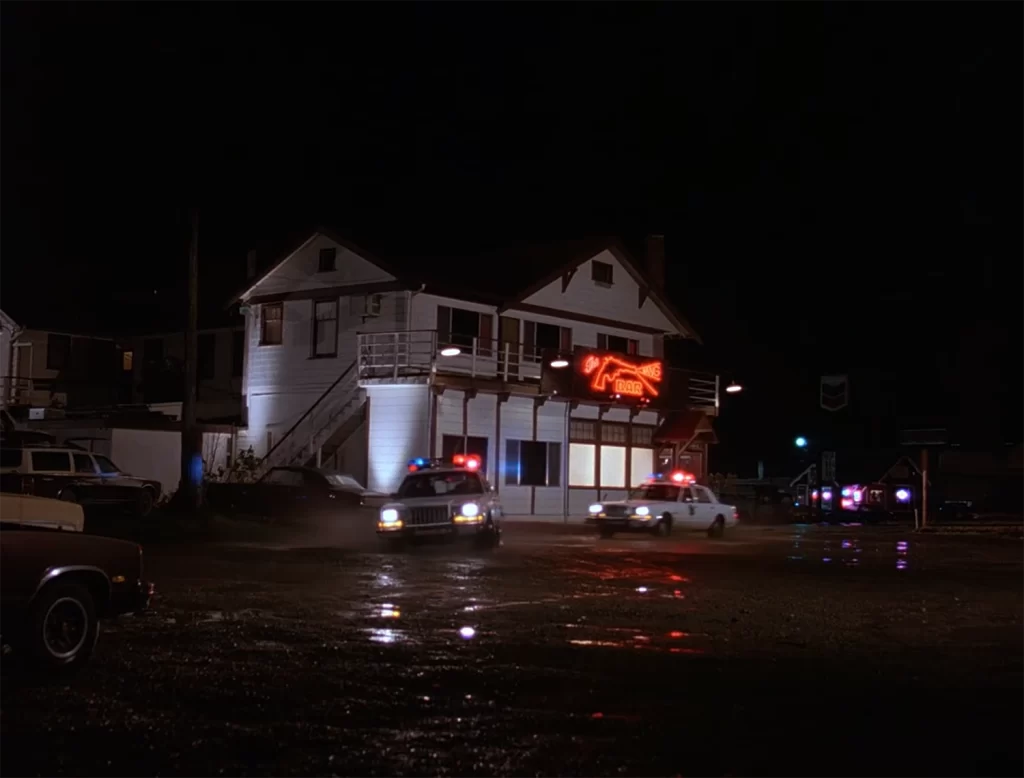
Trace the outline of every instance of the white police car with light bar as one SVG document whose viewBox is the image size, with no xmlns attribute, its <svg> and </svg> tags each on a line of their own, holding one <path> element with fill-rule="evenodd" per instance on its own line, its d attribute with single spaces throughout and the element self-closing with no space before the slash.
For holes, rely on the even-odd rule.
<svg viewBox="0 0 1024 778">
<path fill-rule="evenodd" d="M 458 454 L 450 460 L 417 458 L 408 462 L 408 472 L 398 490 L 381 508 L 377 524 L 377 534 L 394 546 L 412 537 L 432 535 L 447 535 L 453 537 L 471 537 L 481 545 L 496 546 L 500 540 L 502 511 L 498 496 L 481 472 L 480 457 Z"/>
<path fill-rule="evenodd" d="M 705 530 L 710 537 L 720 537 L 726 528 L 733 527 L 738 523 L 738 508 L 720 502 L 712 490 L 696 483 L 693 475 L 681 470 L 667 475 L 654 474 L 640 486 L 633 490 L 626 500 L 601 502 L 591 505 L 586 523 L 598 528 L 602 537 L 610 537 L 618 532 L 644 532 L 664 536 L 679 528 Z"/>
</svg>

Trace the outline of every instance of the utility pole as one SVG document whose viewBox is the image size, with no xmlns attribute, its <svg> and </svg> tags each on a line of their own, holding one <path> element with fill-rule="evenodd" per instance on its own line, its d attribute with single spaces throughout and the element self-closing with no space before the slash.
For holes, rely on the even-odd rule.
<svg viewBox="0 0 1024 778">
<path fill-rule="evenodd" d="M 183 511 L 194 512 L 198 510 L 201 502 L 200 483 L 202 476 L 202 455 L 201 436 L 197 433 L 195 412 L 197 384 L 198 267 L 198 210 L 191 210 L 191 239 L 188 272 L 188 315 L 185 334 L 185 363 L 184 378 L 185 382 L 182 411 L 180 478 L 177 502 Z"/>
</svg>

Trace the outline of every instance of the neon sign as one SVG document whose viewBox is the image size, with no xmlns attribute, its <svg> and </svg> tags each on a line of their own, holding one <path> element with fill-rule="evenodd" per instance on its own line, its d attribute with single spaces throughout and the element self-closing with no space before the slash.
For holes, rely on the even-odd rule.
<svg viewBox="0 0 1024 778">
<path fill-rule="evenodd" d="M 601 355 L 590 354 L 583 359 L 580 368 L 583 375 L 589 377 L 589 388 L 597 393 L 631 397 L 646 400 L 659 395 L 659 389 L 663 376 L 662 361 L 635 362 L 615 355 Z"/>
</svg>

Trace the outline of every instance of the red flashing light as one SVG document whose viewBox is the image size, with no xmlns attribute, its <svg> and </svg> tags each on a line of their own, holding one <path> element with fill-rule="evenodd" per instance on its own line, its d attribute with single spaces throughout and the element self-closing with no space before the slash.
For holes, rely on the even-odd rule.
<svg viewBox="0 0 1024 778">
<path fill-rule="evenodd" d="M 457 454 L 453 456 L 453 464 L 457 466 L 463 466 L 466 461 L 466 456 L 462 454 Z"/>
<path fill-rule="evenodd" d="M 671 474 L 671 480 L 676 483 L 689 484 L 695 483 L 696 479 L 692 474 L 679 470 L 681 471 L 676 471 Z"/>
<path fill-rule="evenodd" d="M 410 464 L 409 466 L 408 464 L 408 471 L 410 472 L 414 472 L 418 471 L 419 467 L 418 466 L 414 464 Z"/>
<path fill-rule="evenodd" d="M 474 456 L 470 456 L 465 459 L 465 467 L 470 470 L 475 470 L 479 469 L 481 463 L 479 458 Z"/>
<path fill-rule="evenodd" d="M 457 454 L 453 456 L 452 461 L 453 465 L 457 467 L 464 467 L 470 470 L 476 470 L 480 468 L 481 464 L 480 457 L 475 455 Z"/>
</svg>

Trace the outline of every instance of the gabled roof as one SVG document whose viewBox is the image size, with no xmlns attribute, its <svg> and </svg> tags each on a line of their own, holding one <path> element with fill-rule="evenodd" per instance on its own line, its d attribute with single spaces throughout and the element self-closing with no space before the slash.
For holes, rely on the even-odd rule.
<svg viewBox="0 0 1024 778">
<path fill-rule="evenodd" d="M 18 326 L 14 319 L 1 310 L 0 311 L 0 324 L 6 329 L 12 331 L 18 328 Z"/>
<path fill-rule="evenodd" d="M 385 251 L 388 261 L 363 248 L 364 242 L 357 243 L 331 228 L 317 227 L 307 238 L 231 297 L 228 306 L 238 302 L 244 295 L 262 282 L 318 236 L 325 236 L 414 289 L 425 287 L 425 291 L 448 297 L 494 305 L 502 309 L 520 303 L 605 250 L 611 252 L 631 277 L 678 331 L 701 343 L 695 329 L 668 300 L 619 238 L 605 236 L 534 243 L 520 243 L 489 251 L 461 253 L 445 251 L 423 254 L 410 254 L 399 251 Z"/>
<path fill-rule="evenodd" d="M 680 333 L 685 333 L 700 343 L 696 331 L 664 296 L 657 286 L 618 238 L 601 236 L 593 238 L 545 244 L 532 247 L 533 253 L 547 257 L 546 265 L 552 269 L 541 278 L 516 294 L 510 303 L 520 303 L 565 275 L 574 271 L 581 265 L 606 250 L 616 258 L 637 284 Z"/>
<path fill-rule="evenodd" d="M 240 301 L 241 298 L 272 275 L 295 255 L 301 251 L 319 236 L 324 236 L 398 279 L 403 278 L 397 271 L 368 251 L 352 242 L 344 236 L 329 228 L 320 226 L 314 229 L 310 235 L 297 246 L 283 256 L 255 278 L 246 282 L 245 286 L 232 296 L 225 307 L 228 307 Z"/>
</svg>

